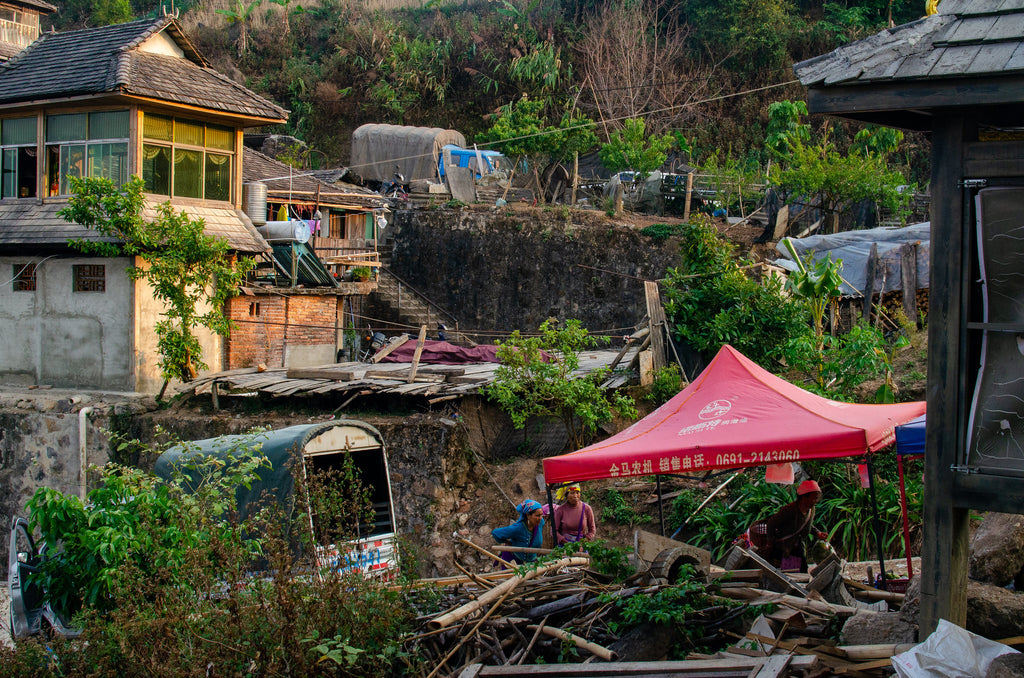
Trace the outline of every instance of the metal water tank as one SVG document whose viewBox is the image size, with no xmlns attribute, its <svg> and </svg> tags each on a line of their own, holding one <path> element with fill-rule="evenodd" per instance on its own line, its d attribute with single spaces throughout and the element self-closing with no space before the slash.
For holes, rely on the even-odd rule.
<svg viewBox="0 0 1024 678">
<path fill-rule="evenodd" d="M 244 212 L 248 215 L 255 226 L 261 226 L 267 223 L 267 185 L 257 182 L 243 183 L 243 201 L 242 205 Z"/>
<path fill-rule="evenodd" d="M 306 243 L 311 238 L 311 229 L 308 222 L 299 220 L 292 220 L 288 221 L 268 221 L 264 225 L 255 227 L 267 242 L 274 243 L 289 242 Z"/>
</svg>

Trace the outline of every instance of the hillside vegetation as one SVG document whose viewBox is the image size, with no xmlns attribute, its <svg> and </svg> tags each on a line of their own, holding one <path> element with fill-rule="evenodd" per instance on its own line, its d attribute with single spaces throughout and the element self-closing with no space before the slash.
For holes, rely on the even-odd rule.
<svg viewBox="0 0 1024 678">
<path fill-rule="evenodd" d="M 914 20 L 924 14 L 924 0 L 850 0 L 843 2 L 764 0 L 605 0 L 489 0 L 363 3 L 332 0 L 188 0 L 177 4 L 183 25 L 214 67 L 291 110 L 291 116 L 283 131 L 305 140 L 314 150 L 305 161 L 319 166 L 343 164 L 348 160 L 350 131 L 367 122 L 453 127 L 474 141 L 491 126 L 494 111 L 525 96 L 543 100 L 548 118 L 557 120 L 570 111 L 593 119 L 598 143 L 602 143 L 629 118 L 644 118 L 649 134 L 672 133 L 683 160 L 700 165 L 709 160 L 764 168 L 769 156 L 764 144 L 770 102 L 803 98 L 802 88 L 794 81 L 791 63 L 824 53 L 845 42 L 863 37 L 890 24 Z M 50 18 L 58 29 L 114 23 L 144 15 L 153 8 L 136 0 L 73 0 Z M 910 140 L 894 163 L 908 167 L 910 180 L 923 181 L 918 140 Z M 855 131 L 840 125 L 830 131 L 842 148 L 850 142 Z M 385 11 L 374 6 L 407 6 Z"/>
</svg>

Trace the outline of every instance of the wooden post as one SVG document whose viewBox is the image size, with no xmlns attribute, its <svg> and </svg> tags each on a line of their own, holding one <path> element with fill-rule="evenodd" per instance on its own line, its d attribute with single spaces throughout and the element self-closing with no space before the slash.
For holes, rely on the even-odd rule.
<svg viewBox="0 0 1024 678">
<path fill-rule="evenodd" d="M 961 626 L 966 626 L 969 510 L 953 504 L 955 472 L 951 467 L 960 463 L 960 453 L 965 447 L 964 401 L 968 398 L 962 340 L 964 318 L 962 304 L 970 248 L 965 236 L 974 225 L 964 223 L 964 190 L 958 184 L 963 179 L 962 152 L 965 134 L 963 118 L 943 115 L 933 121 L 932 196 L 932 221 L 928 369 L 935 377 L 928 385 L 928 408 L 933 415 L 927 419 L 924 487 L 922 569 L 919 627 L 921 638 L 931 634 L 941 618 Z"/>
<path fill-rule="evenodd" d="M 686 190 L 683 217 L 684 221 L 689 219 L 691 208 L 691 197 L 694 177 L 694 173 L 692 171 L 687 174 Z"/>
<path fill-rule="evenodd" d="M 873 243 L 868 258 L 865 288 L 863 291 L 864 296 L 863 305 L 863 316 L 869 323 L 871 318 L 873 290 L 877 273 L 878 259 L 877 244 Z"/>
<path fill-rule="evenodd" d="M 664 311 L 661 304 L 658 283 L 653 281 L 644 281 L 645 294 L 648 316 L 650 320 L 650 334 L 653 358 L 652 369 L 655 373 L 666 365 L 665 337 L 664 333 L 666 322 Z"/>
<path fill-rule="evenodd" d="M 418 367 L 419 362 L 424 345 L 426 336 L 427 327 L 426 325 L 422 325 L 418 336 L 417 343 L 411 365 L 409 375 L 407 379 L 407 383 L 413 383 Z"/>
<path fill-rule="evenodd" d="M 570 205 L 576 205 L 578 181 L 579 176 L 578 173 L 578 152 L 574 152 L 574 159 Z"/>
<path fill-rule="evenodd" d="M 908 321 L 917 324 L 917 306 L 916 302 L 917 280 L 917 243 L 906 243 L 900 249 L 902 293 L 902 300 L 904 312 Z"/>
</svg>

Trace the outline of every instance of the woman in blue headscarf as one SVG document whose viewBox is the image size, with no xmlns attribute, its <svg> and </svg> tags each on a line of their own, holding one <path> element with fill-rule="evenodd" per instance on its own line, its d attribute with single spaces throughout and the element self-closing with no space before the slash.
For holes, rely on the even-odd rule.
<svg viewBox="0 0 1024 678">
<path fill-rule="evenodd" d="M 497 543 L 520 547 L 541 548 L 543 540 L 543 531 L 544 522 L 542 506 L 539 502 L 527 499 L 515 508 L 520 517 L 516 522 L 506 527 L 497 528 L 492 531 L 492 536 Z M 499 555 L 506 561 L 514 561 L 518 563 L 530 562 L 536 559 L 537 554 L 531 553 L 519 553 L 503 552 Z"/>
</svg>

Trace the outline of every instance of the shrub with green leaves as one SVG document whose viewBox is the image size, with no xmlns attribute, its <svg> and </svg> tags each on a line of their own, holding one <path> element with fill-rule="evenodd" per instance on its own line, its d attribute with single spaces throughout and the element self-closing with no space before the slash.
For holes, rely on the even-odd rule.
<svg viewBox="0 0 1024 678">
<path fill-rule="evenodd" d="M 634 419 L 637 415 L 633 399 L 618 392 L 608 393 L 600 387 L 607 375 L 607 370 L 598 370 L 582 376 L 573 376 L 580 363 L 579 353 L 598 343 L 577 320 L 569 319 L 561 330 L 550 320 L 543 322 L 538 336 L 524 336 L 517 330 L 504 342 L 500 342 L 497 354 L 501 364 L 496 371 L 494 380 L 483 392 L 508 413 L 515 427 L 522 430 L 530 417 L 556 417 L 563 423 L 575 448 L 583 447 L 587 439 L 596 432 L 598 425 L 611 420 L 616 415 Z"/>
<path fill-rule="evenodd" d="M 775 366 L 782 357 L 782 350 L 792 338 L 808 332 L 807 315 L 803 307 L 783 294 L 782 284 L 776 277 L 769 277 L 761 283 L 748 278 L 740 262 L 733 258 L 733 246 L 719 237 L 709 217 L 696 213 L 683 228 L 682 265 L 668 271 L 663 289 L 666 293 L 665 312 L 677 337 L 709 358 L 724 344 L 728 343 L 751 359 L 767 368 Z"/>
<path fill-rule="evenodd" d="M 100 486 L 90 492 L 88 502 L 50 490 L 40 490 L 30 503 L 30 522 L 40 530 L 52 556 L 38 577 L 60 609 L 73 613 L 84 634 L 76 640 L 36 640 L 20 642 L 16 652 L 0 651 L 0 675 L 29 678 L 48 665 L 55 675 L 108 676 L 203 677 L 212 666 L 222 675 L 378 676 L 416 666 L 417 658 L 402 647 L 403 635 L 413 627 L 413 595 L 380 582 L 331 568 L 316 569 L 316 562 L 296 549 L 296 533 L 308 544 L 311 511 L 336 511 L 348 507 L 358 516 L 365 497 L 357 478 L 348 477 L 349 487 L 322 494 L 297 477 L 294 510 L 273 502 L 242 519 L 235 511 L 235 488 L 252 481 L 263 463 L 261 455 L 241 453 L 254 447 L 252 441 L 240 443 L 236 460 L 195 459 L 170 483 L 138 470 L 112 465 L 102 468 Z"/>
</svg>

